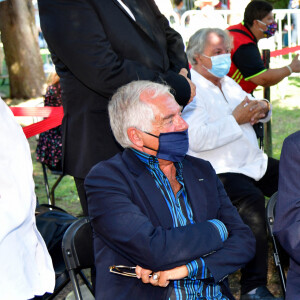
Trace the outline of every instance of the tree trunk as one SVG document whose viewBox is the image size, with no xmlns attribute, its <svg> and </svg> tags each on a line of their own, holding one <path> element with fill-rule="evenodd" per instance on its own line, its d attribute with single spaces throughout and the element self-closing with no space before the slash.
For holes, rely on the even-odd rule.
<svg viewBox="0 0 300 300">
<path fill-rule="evenodd" d="M 8 69 L 10 84 L 10 94 L 11 98 L 20 98 L 27 99 L 41 96 L 43 92 L 43 85 L 45 81 L 45 75 L 43 69 L 43 64 L 37 38 L 37 31 L 34 18 L 34 9 L 31 0 L 7 0 L 0 3 L 0 24 L 1 36 L 4 48 L 5 58 Z"/>
</svg>

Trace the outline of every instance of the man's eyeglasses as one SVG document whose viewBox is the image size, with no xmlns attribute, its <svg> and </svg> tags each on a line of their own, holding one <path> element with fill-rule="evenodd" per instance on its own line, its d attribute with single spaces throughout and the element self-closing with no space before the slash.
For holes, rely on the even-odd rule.
<svg viewBox="0 0 300 300">
<path fill-rule="evenodd" d="M 109 269 L 110 272 L 116 274 L 129 277 L 134 277 L 136 278 L 137 276 L 135 272 L 135 268 L 137 267 L 132 267 L 121 265 L 112 265 L 114 266 L 110 266 Z"/>
</svg>

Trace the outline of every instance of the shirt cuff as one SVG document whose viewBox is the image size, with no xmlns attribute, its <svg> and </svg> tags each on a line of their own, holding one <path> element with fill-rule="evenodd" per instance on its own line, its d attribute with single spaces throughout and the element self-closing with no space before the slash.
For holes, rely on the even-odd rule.
<svg viewBox="0 0 300 300">
<path fill-rule="evenodd" d="M 263 101 L 267 101 L 265 102 L 269 103 L 269 110 L 265 117 L 265 118 L 258 120 L 263 123 L 264 123 L 268 122 L 271 118 L 272 114 L 272 104 L 268 101 L 270 100 L 264 99 L 261 100 Z"/>
<path fill-rule="evenodd" d="M 217 229 L 218 229 L 220 236 L 223 242 L 227 240 L 228 236 L 228 232 L 226 227 L 223 222 L 220 222 L 222 221 L 215 219 L 211 219 L 213 220 L 208 220 L 208 222 L 212 223 L 216 228 Z"/>
<path fill-rule="evenodd" d="M 187 264 L 186 266 L 188 270 L 188 278 L 193 279 L 202 279 L 211 278 L 212 276 L 211 272 L 208 269 L 205 264 L 204 260 L 201 258 L 198 259 L 193 261 Z"/>
</svg>

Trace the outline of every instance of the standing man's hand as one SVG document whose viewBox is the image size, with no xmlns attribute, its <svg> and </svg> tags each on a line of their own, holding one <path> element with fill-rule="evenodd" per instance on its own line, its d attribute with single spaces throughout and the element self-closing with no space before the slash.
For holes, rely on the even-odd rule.
<svg viewBox="0 0 300 300">
<path fill-rule="evenodd" d="M 188 70 L 184 68 L 182 68 L 179 73 L 181 75 L 185 77 L 188 82 L 190 86 L 191 93 L 190 98 L 187 104 L 191 102 L 195 96 L 196 94 L 196 87 L 194 83 L 187 77 L 188 73 Z"/>
</svg>

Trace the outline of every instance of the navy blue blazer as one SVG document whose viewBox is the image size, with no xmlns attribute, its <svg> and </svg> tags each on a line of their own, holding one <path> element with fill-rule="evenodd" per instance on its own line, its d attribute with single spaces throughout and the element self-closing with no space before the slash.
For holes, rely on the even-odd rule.
<svg viewBox="0 0 300 300">
<path fill-rule="evenodd" d="M 283 248 L 286 250 L 290 257 L 290 265 L 287 278 L 287 287 L 286 300 L 291 300 L 300 299 L 300 130 L 285 139 L 281 154 L 279 169 L 279 176 L 278 199 L 276 207 L 276 214 L 274 228 L 274 233 L 278 238 Z"/>
<path fill-rule="evenodd" d="M 121 264 L 131 266 L 139 265 L 145 268 L 155 271 L 170 269 L 187 263 L 200 257 L 204 257 L 205 262 L 214 277 L 215 282 L 219 282 L 223 291 L 230 299 L 234 299 L 228 290 L 227 275 L 234 272 L 240 268 L 252 258 L 255 252 L 255 240 L 248 226 L 243 223 L 236 209 L 232 204 L 216 174 L 209 162 L 193 157 L 187 156 L 183 162 L 183 176 L 188 195 L 193 211 L 195 224 L 177 228 L 173 228 L 171 215 L 164 199 L 154 180 L 145 166 L 129 148 L 106 161 L 101 162 L 92 168 L 85 181 L 89 211 L 95 235 L 94 244 L 96 271 L 96 299 L 129 299 L 134 300 L 147 299 L 151 300 L 166 299 L 168 292 L 168 288 L 155 287 L 149 284 L 143 284 L 140 280 L 109 273 L 109 266 Z M 217 230 L 208 220 L 216 218 L 220 220 L 227 226 L 229 238 L 223 243 Z"/>
</svg>

